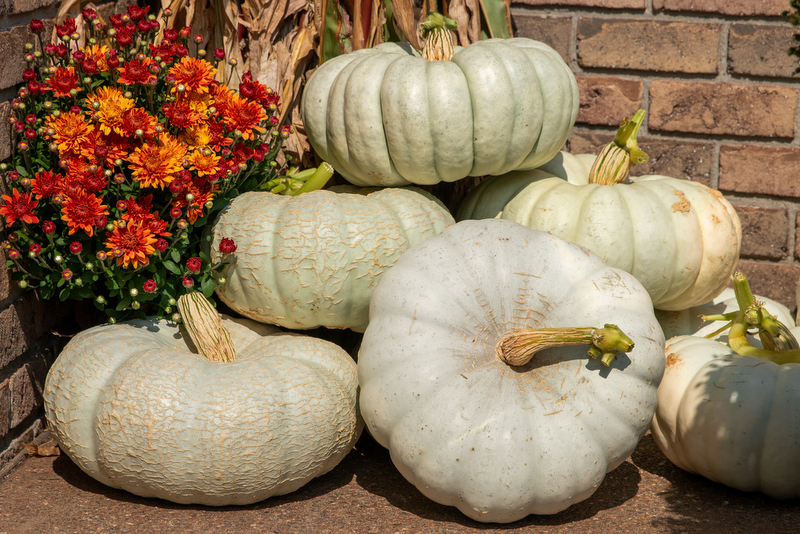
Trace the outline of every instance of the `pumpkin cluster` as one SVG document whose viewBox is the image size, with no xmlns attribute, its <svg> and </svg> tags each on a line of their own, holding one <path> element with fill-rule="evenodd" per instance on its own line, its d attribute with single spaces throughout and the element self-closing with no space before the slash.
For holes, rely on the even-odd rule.
<svg viewBox="0 0 800 534">
<path fill-rule="evenodd" d="M 424 495 L 481 522 L 513 522 L 531 514 L 554 514 L 593 495 L 607 473 L 626 461 L 648 429 L 669 459 L 683 468 L 743 490 L 758 490 L 779 498 L 800 496 L 800 463 L 783 444 L 799 439 L 800 411 L 795 405 L 800 354 L 788 309 L 751 294 L 746 278 L 736 271 L 743 231 L 733 206 L 718 192 L 695 182 L 663 176 L 629 176 L 630 166 L 648 159 L 636 140 L 645 112 L 627 119 L 599 155 L 559 152 L 577 119 L 578 91 L 572 71 L 549 46 L 527 39 L 487 39 L 464 48 L 452 45 L 449 29 L 430 23 L 428 41 L 442 48 L 417 52 L 404 43 L 387 43 L 327 60 L 308 80 L 301 103 L 304 128 L 323 166 L 307 175 L 334 172 L 350 183 L 313 191 L 268 180 L 266 190 L 237 195 L 208 225 L 202 244 L 211 264 L 225 262 L 216 297 L 242 319 L 220 314 L 196 291 L 180 298 L 181 325 L 154 318 L 92 328 L 71 340 L 50 372 L 45 389 L 46 414 L 61 447 L 88 474 L 113 487 L 183 503 L 244 504 L 291 491 L 334 467 L 356 443 L 363 428 L 390 453 L 395 467 Z M 451 214 L 429 186 L 470 176 L 486 177 Z M 349 329 L 359 341 L 354 356 L 316 335 L 316 328 Z M 236 240 L 235 252 L 223 253 L 229 238 Z"/>
</svg>

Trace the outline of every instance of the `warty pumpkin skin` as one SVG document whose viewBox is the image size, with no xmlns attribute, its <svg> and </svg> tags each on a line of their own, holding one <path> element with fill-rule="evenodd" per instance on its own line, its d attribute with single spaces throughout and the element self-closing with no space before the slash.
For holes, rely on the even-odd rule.
<svg viewBox="0 0 800 534">
<path fill-rule="evenodd" d="M 545 231 L 587 248 L 599 256 L 609 265 L 633 274 L 647 289 L 657 310 L 682 310 L 708 302 L 725 288 L 738 263 L 742 236 L 741 223 L 735 210 L 721 193 L 700 183 L 657 175 L 630 177 L 627 182 L 609 184 L 591 183 L 590 170 L 595 159 L 592 155 L 575 156 L 564 152 L 543 168 L 531 171 L 517 171 L 489 179 L 470 192 L 456 212 L 456 220 L 497 217 L 514 221 L 534 229 Z"/>
<path fill-rule="evenodd" d="M 357 380 L 355 363 L 346 352 L 329 342 L 305 336 L 281 333 L 276 328 L 247 320 L 222 317 L 239 355 L 235 362 L 212 362 L 191 351 L 182 330 L 172 323 L 150 319 L 95 327 L 78 334 L 68 343 L 48 373 L 44 390 L 44 405 L 50 429 L 64 452 L 85 472 L 102 483 L 142 496 L 215 506 L 251 503 L 295 490 L 337 465 L 353 447 L 363 427 L 356 405 Z"/>
<path fill-rule="evenodd" d="M 217 288 L 217 296 L 232 309 L 249 318 L 294 329 L 307 329 L 321 326 L 362 331 L 368 323 L 369 301 L 378 280 L 406 249 L 439 233 L 454 222 L 446 208 L 430 194 L 414 188 L 361 189 L 346 186 L 330 190 L 315 191 L 294 197 L 263 193 L 246 193 L 236 198 L 220 215 L 211 228 L 213 243 L 210 251 L 212 262 L 222 260 L 217 246 L 223 237 L 234 238 L 237 248 L 234 259 L 224 272 L 226 283 Z"/>
<path fill-rule="evenodd" d="M 597 256 L 559 238 L 504 220 L 463 221 L 407 251 L 380 281 L 371 301 L 370 318 L 358 356 L 361 413 L 372 436 L 390 451 L 393 462 L 404 477 L 435 502 L 454 506 L 478 522 L 512 522 L 532 513 L 554 514 L 592 495 L 606 475 L 630 455 L 649 426 L 664 365 L 663 338 L 646 291 L 631 275 L 604 265 Z M 608 368 L 587 356 L 586 346 L 555 347 L 537 353 L 529 363 L 514 367 L 500 360 L 496 345 L 505 335 L 521 328 L 599 326 L 610 320 L 629 335 L 635 346 L 628 354 L 619 354 Z"/>
<path fill-rule="evenodd" d="M 303 121 L 309 141 L 317 153 L 351 183 L 363 186 L 396 186 L 454 181 L 469 176 L 501 174 L 516 169 L 532 169 L 550 160 L 565 142 L 577 117 L 579 94 L 575 77 L 556 51 L 545 44 L 524 38 L 482 40 L 464 48 L 456 47 L 456 52 L 450 61 L 426 61 L 406 43 L 386 43 L 340 56 L 326 62 L 313 73 L 304 89 L 301 107 Z"/>
</svg>

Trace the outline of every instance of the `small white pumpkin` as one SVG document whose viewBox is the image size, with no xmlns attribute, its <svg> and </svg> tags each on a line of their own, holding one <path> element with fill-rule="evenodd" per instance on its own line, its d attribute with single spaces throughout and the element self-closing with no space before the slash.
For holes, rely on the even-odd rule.
<svg viewBox="0 0 800 534">
<path fill-rule="evenodd" d="M 646 291 L 630 274 L 606 266 L 597 256 L 557 237 L 504 220 L 463 221 L 407 251 L 380 281 L 371 302 L 370 319 L 358 356 L 361 410 L 371 435 L 388 450 L 397 469 L 424 494 L 438 503 L 454 506 L 477 521 L 511 522 L 532 513 L 553 514 L 592 495 L 608 472 L 626 460 L 650 425 L 664 363 L 663 338 Z M 587 356 L 586 347 L 567 346 L 544 349 L 526 363 L 508 364 L 498 343 L 531 335 L 554 335 L 545 328 L 601 326 L 611 320 L 634 341 L 633 351 L 618 355 L 608 367 Z"/>
<path fill-rule="evenodd" d="M 236 198 L 219 216 L 209 231 L 213 241 L 210 251 L 212 262 L 222 261 L 222 255 L 218 250 L 221 238 L 234 238 L 237 248 L 232 261 L 223 272 L 226 282 L 215 290 L 219 298 L 233 310 L 249 318 L 293 329 L 307 329 L 319 327 L 344 328 L 363 331 L 368 322 L 370 297 L 381 276 L 406 249 L 439 233 L 454 222 L 446 208 L 430 194 L 415 188 L 357 188 L 347 186 L 328 190 L 318 190 L 296 196 L 286 196 L 263 192 L 246 193 Z"/>
<path fill-rule="evenodd" d="M 772 497 L 785 499 L 800 497 L 800 461 L 796 449 L 800 439 L 800 351 L 794 341 L 792 350 L 766 350 L 753 346 L 746 337 L 747 323 L 742 312 L 735 318 L 727 339 L 728 344 L 698 336 L 678 336 L 668 340 L 666 346 L 666 370 L 658 392 L 658 406 L 651 429 L 654 440 L 667 458 L 680 468 L 743 491 L 760 491 Z M 800 336 L 800 327 L 789 328 L 795 338 Z"/>
<path fill-rule="evenodd" d="M 531 171 L 518 171 L 486 180 L 470 193 L 456 212 L 456 220 L 491 217 L 502 217 L 553 234 L 585 247 L 600 256 L 607 264 L 633 274 L 649 291 L 655 307 L 664 310 L 680 310 L 705 303 L 719 294 L 725 287 L 738 262 L 742 234 L 740 221 L 734 209 L 721 193 L 699 183 L 656 175 L 627 178 L 633 155 L 645 161 L 647 156 L 636 146 L 636 134 L 645 114 L 640 110 L 631 121 L 623 124 L 613 142 L 606 146 L 599 157 L 563 153 L 542 169 Z"/>
<path fill-rule="evenodd" d="M 216 506 L 251 503 L 295 490 L 336 466 L 353 447 L 363 427 L 356 405 L 357 380 L 355 363 L 345 351 L 331 343 L 311 337 L 282 333 L 275 328 L 247 320 L 222 317 L 238 356 L 234 362 L 210 361 L 192 351 L 194 346 L 176 324 L 152 319 L 99 326 L 79 333 L 68 343 L 48 373 L 44 390 L 44 405 L 50 429 L 62 450 L 87 474 L 102 483 L 140 496 Z"/>
</svg>

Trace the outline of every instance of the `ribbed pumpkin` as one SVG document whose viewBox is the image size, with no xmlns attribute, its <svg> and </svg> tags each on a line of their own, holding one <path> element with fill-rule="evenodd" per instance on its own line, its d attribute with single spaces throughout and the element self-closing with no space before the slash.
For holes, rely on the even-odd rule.
<svg viewBox="0 0 800 534">
<path fill-rule="evenodd" d="M 217 288 L 217 295 L 232 309 L 249 318 L 294 329 L 306 329 L 318 327 L 345 328 L 362 331 L 368 323 L 369 303 L 373 291 L 380 278 L 406 249 L 439 233 L 454 222 L 446 208 L 430 194 L 413 188 L 361 189 L 345 186 L 330 190 L 313 191 L 295 197 L 256 192 L 240 195 L 222 212 L 211 228 L 211 262 L 220 261 L 218 245 L 223 237 L 233 237 L 238 246 L 232 261 L 223 273 L 227 282 Z"/>
<path fill-rule="evenodd" d="M 636 158 L 647 160 L 636 144 L 636 134 L 644 116 L 641 111 L 621 127 L 614 142 L 606 146 L 600 156 L 592 160 L 590 155 L 574 156 L 564 153 L 541 170 L 510 173 L 489 179 L 470 192 L 456 212 L 456 220 L 490 217 L 502 217 L 553 234 L 585 247 L 598 255 L 609 265 L 630 272 L 646 287 L 657 309 L 680 310 L 708 302 L 723 290 L 737 265 L 741 243 L 741 223 L 733 207 L 719 192 L 699 183 L 657 175 L 628 178 L 632 152 Z"/>
<path fill-rule="evenodd" d="M 656 401 L 656 389 L 664 369 L 664 341 L 647 292 L 631 275 L 603 264 L 597 256 L 561 239 L 506 220 L 463 221 L 405 253 L 380 281 L 371 302 L 370 319 L 358 356 L 360 408 L 369 432 L 388 450 L 397 469 L 425 495 L 439 503 L 455 506 L 474 520 L 509 523 L 532 513 L 553 514 L 588 497 L 597 489 L 606 473 L 627 459 L 650 424 Z M 618 349 L 599 346 L 612 339 L 613 324 L 630 337 Z"/>
<path fill-rule="evenodd" d="M 501 174 L 516 169 L 532 169 L 551 159 L 566 140 L 576 119 L 579 104 L 577 83 L 570 69 L 553 49 L 542 43 L 525 38 L 493 39 L 476 42 L 465 48 L 455 47 L 455 53 L 450 60 L 427 61 L 406 43 L 388 43 L 340 56 L 324 63 L 311 76 L 304 90 L 301 108 L 303 121 L 309 141 L 318 154 L 351 183 L 364 186 L 394 186 L 454 181 L 469 176 Z"/>
<path fill-rule="evenodd" d="M 176 502 L 212 505 L 246 504 L 294 491 L 313 478 L 331 470 L 352 449 L 363 427 L 356 406 L 357 379 L 355 362 L 345 351 L 330 342 L 286 332 L 245 319 L 221 318 L 236 354 L 235 361 L 211 361 L 195 352 L 195 345 L 204 345 L 203 340 L 192 342 L 177 324 L 151 319 L 99 326 L 79 333 L 68 343 L 48 373 L 44 390 L 44 402 L 48 423 L 62 450 L 85 472 L 102 483 L 145 497 L 156 497 Z M 210 328 L 201 327 L 202 336 L 209 337 Z"/>
</svg>

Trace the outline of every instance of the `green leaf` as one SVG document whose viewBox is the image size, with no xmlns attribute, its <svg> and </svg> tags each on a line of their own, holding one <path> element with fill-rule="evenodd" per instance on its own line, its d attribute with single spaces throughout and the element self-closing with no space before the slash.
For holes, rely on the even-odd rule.
<svg viewBox="0 0 800 534">
<path fill-rule="evenodd" d="M 484 18 L 488 31 L 490 37 L 507 39 L 513 37 L 513 33 L 510 26 L 510 20 L 509 7 L 504 0 L 479 0 Z"/>
<path fill-rule="evenodd" d="M 121 300 L 120 300 L 115 309 L 118 311 L 120 311 L 128 307 L 132 301 L 132 299 L 130 296 L 126 296 L 126 297 Z"/>
<path fill-rule="evenodd" d="M 176 263 L 170 260 L 166 260 L 162 262 L 162 264 L 165 268 L 174 274 L 180 275 L 182 274 L 180 269 Z"/>
<path fill-rule="evenodd" d="M 216 286 L 216 284 L 212 276 L 206 276 L 202 281 L 200 287 L 202 293 L 209 299 L 213 294 Z"/>
<path fill-rule="evenodd" d="M 181 255 L 180 254 L 177 250 L 173 248 L 170 253 L 170 256 L 172 259 L 176 264 L 180 263 L 181 259 Z"/>
</svg>

